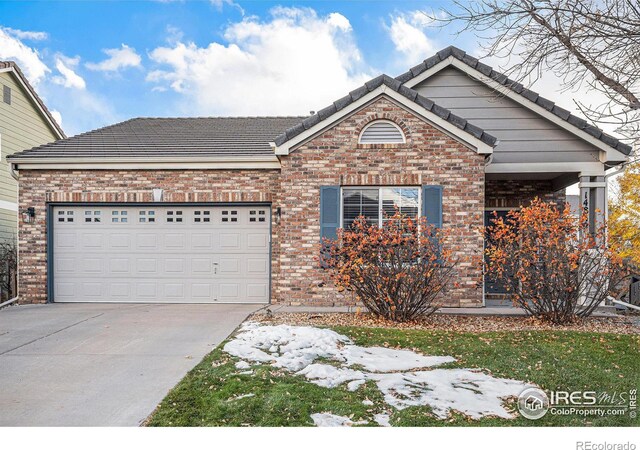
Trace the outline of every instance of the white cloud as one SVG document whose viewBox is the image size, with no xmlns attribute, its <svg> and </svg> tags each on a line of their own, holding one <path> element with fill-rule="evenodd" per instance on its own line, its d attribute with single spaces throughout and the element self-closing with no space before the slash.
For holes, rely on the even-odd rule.
<svg viewBox="0 0 640 450">
<path fill-rule="evenodd" d="M 63 122 L 62 121 L 62 116 L 60 112 L 56 110 L 51 109 L 50 112 L 53 118 L 54 118 L 58 125 L 59 125 L 62 127 Z"/>
<path fill-rule="evenodd" d="M 387 30 L 396 50 L 404 56 L 404 62 L 413 65 L 430 56 L 438 50 L 433 40 L 426 35 L 425 31 L 432 23 L 430 19 L 423 13 L 419 11 L 415 11 L 409 13 L 401 14 L 391 18 L 391 24 L 387 26 Z"/>
<path fill-rule="evenodd" d="M 53 77 L 52 80 L 55 84 L 58 84 L 68 88 L 72 88 L 82 90 L 86 88 L 85 80 L 74 71 L 73 68 L 77 67 L 80 59 L 79 57 L 71 58 L 61 55 L 57 55 L 55 64 L 56 68 L 61 75 Z"/>
<path fill-rule="evenodd" d="M 25 31 L 17 29 L 6 27 L 0 27 L 3 30 L 8 34 L 18 39 L 23 40 L 44 40 L 48 39 L 48 35 L 46 32 L 34 31 Z"/>
<path fill-rule="evenodd" d="M 171 25 L 166 25 L 166 31 L 167 35 L 166 38 L 166 42 L 170 44 L 170 45 L 174 45 L 179 42 L 184 38 L 184 32 L 179 28 L 175 26 Z"/>
<path fill-rule="evenodd" d="M 141 57 L 134 49 L 124 44 L 120 48 L 106 49 L 102 51 L 110 58 L 108 58 L 98 63 L 86 63 L 85 65 L 89 70 L 109 72 L 115 72 L 128 67 L 140 67 L 141 63 Z"/>
<path fill-rule="evenodd" d="M 52 75 L 52 69 L 47 66 L 36 49 L 24 43 L 15 32 L 12 36 L 4 28 L 0 27 L 0 60 L 15 60 L 31 83 L 37 86 L 38 93 L 48 107 L 56 121 L 61 125 L 63 114 L 65 119 L 65 132 L 70 135 L 112 123 L 122 119 L 114 110 L 109 99 L 87 89 L 85 81 L 75 71 L 80 62 L 80 57 L 70 58 L 60 54 L 54 54 L 52 58 L 57 72 Z M 23 34 L 24 39 L 28 39 L 30 34 Z"/>
<path fill-rule="evenodd" d="M 278 7 L 272 10 L 270 21 L 261 21 L 255 17 L 248 17 L 239 22 L 230 24 L 224 31 L 225 44 L 213 42 L 203 48 L 191 42 L 177 42 L 171 45 L 154 49 L 149 56 L 160 67 L 149 73 L 146 79 L 162 87 L 168 87 L 184 95 L 184 114 L 306 114 L 309 110 L 323 107 L 372 77 L 371 73 L 364 67 L 360 53 L 355 44 L 350 23 L 344 16 L 336 13 L 321 17 L 312 9 Z"/>
<path fill-rule="evenodd" d="M 27 78 L 33 85 L 37 85 L 41 81 L 42 81 L 50 70 L 41 59 L 39 53 L 34 49 L 26 45 L 19 39 L 9 34 L 6 29 L 0 27 L 0 60 L 12 60 L 16 61 Z"/>
<path fill-rule="evenodd" d="M 210 0 L 210 3 L 220 11 L 222 10 L 225 4 L 234 7 L 244 16 L 245 12 L 243 8 L 237 3 L 232 0 Z"/>
</svg>

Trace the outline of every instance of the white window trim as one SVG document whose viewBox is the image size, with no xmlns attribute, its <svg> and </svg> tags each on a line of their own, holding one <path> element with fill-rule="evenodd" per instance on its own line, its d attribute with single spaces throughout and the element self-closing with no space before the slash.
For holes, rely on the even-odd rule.
<svg viewBox="0 0 640 450">
<path fill-rule="evenodd" d="M 421 217 L 422 213 L 422 190 L 421 186 L 409 185 L 404 185 L 400 186 L 396 185 L 373 186 L 369 185 L 357 186 L 340 186 L 340 206 L 339 211 L 340 213 L 339 228 L 344 228 L 344 219 L 343 202 L 344 196 L 343 194 L 345 190 L 376 189 L 380 191 L 385 188 L 396 188 L 417 189 L 418 193 L 418 217 Z M 379 191 L 378 208 L 379 215 L 378 220 L 378 226 L 383 227 L 383 216 L 381 213 L 383 210 L 382 195 Z"/>
<path fill-rule="evenodd" d="M 358 144 L 367 145 L 392 144 L 406 144 L 406 138 L 405 134 L 401 128 L 394 122 L 390 120 L 384 119 L 376 119 L 369 123 L 362 129 L 358 138 Z M 382 142 L 370 143 L 362 142 L 362 137 L 368 128 L 378 123 L 386 123 L 390 124 L 397 129 L 402 137 L 402 143 L 394 142 Z"/>
</svg>

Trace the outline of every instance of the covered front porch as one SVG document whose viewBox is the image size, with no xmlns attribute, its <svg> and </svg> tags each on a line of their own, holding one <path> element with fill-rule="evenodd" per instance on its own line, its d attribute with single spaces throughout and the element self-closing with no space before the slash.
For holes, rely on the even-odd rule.
<svg viewBox="0 0 640 450">
<path fill-rule="evenodd" d="M 484 225 L 488 227 L 496 216 L 505 218 L 509 212 L 527 205 L 536 197 L 544 201 L 554 203 L 562 207 L 567 203 L 571 204 L 572 211 L 577 217 L 583 208 L 587 210 L 589 219 L 589 227 L 593 231 L 605 220 L 607 192 L 605 174 L 606 164 L 596 163 L 590 164 L 587 171 L 565 171 L 555 170 L 550 164 L 544 171 L 532 164 L 528 171 L 512 172 L 499 172 L 488 164 L 486 174 L 485 187 Z M 488 307 L 512 306 L 506 298 L 506 290 L 502 284 L 484 275 L 483 286 L 483 306 Z M 575 168 L 580 169 L 581 164 L 575 163 Z M 487 243 L 485 238 L 485 248 Z"/>
</svg>

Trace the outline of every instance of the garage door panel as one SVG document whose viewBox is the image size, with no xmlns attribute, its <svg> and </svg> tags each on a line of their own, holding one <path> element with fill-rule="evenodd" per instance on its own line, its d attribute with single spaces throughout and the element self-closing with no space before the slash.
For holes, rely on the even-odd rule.
<svg viewBox="0 0 640 450">
<path fill-rule="evenodd" d="M 247 269 L 246 272 L 247 275 L 252 276 L 267 275 L 269 271 L 269 262 L 267 257 L 251 257 L 246 260 Z"/>
<path fill-rule="evenodd" d="M 259 299 L 263 298 L 268 295 L 268 284 L 262 283 L 253 283 L 246 285 L 246 297 L 251 300 L 259 301 Z"/>
<path fill-rule="evenodd" d="M 79 269 L 84 273 L 95 275 L 100 275 L 104 274 L 104 260 L 100 258 L 92 257 L 86 257 L 82 259 L 82 263 L 80 264 Z"/>
<path fill-rule="evenodd" d="M 241 242 L 240 233 L 236 231 L 224 231 L 219 233 L 220 242 L 219 246 L 221 251 L 228 252 L 232 250 L 240 250 L 241 246 Z"/>
<path fill-rule="evenodd" d="M 76 239 L 77 237 L 75 233 L 71 232 L 59 232 L 56 237 L 54 248 L 65 249 L 74 249 L 76 246 Z"/>
<path fill-rule="evenodd" d="M 141 207 L 97 207 L 92 206 L 54 207 L 53 251 L 54 255 L 54 300 L 60 302 L 118 302 L 191 303 L 240 302 L 267 303 L 269 298 L 270 216 L 269 207 L 204 207 L 200 206 L 164 207 L 149 206 Z"/>
<path fill-rule="evenodd" d="M 247 233 L 246 237 L 247 241 L 247 250 L 268 250 L 268 237 L 265 233 L 260 233 L 250 232 L 252 233 Z"/>
<path fill-rule="evenodd" d="M 139 250 L 147 251 L 152 250 L 159 250 L 159 245 L 158 241 L 159 237 L 157 233 L 145 232 L 139 232 L 134 235 L 135 243 L 135 248 Z"/>
<path fill-rule="evenodd" d="M 109 272 L 105 275 L 117 275 L 130 273 L 131 271 L 130 257 L 111 257 L 110 255 L 106 255 L 105 259 L 107 259 L 109 263 Z"/>
<path fill-rule="evenodd" d="M 200 250 L 209 252 L 209 251 L 213 250 L 214 240 L 215 236 L 210 233 L 204 233 L 199 230 L 195 232 L 190 235 L 191 239 L 191 250 L 196 251 Z"/>
</svg>

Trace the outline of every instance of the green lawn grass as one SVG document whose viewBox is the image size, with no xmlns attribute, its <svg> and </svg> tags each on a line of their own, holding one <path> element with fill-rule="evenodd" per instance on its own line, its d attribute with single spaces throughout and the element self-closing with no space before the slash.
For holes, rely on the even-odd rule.
<svg viewBox="0 0 640 450">
<path fill-rule="evenodd" d="M 147 426 L 313 426 L 310 413 L 327 412 L 372 422 L 373 415 L 387 410 L 392 412 L 391 425 L 397 426 L 638 426 L 640 421 L 626 416 L 587 417 L 547 415 L 541 419 L 532 421 L 519 416 L 512 420 L 493 418 L 473 420 L 457 413 L 445 420 L 434 417 L 428 407 L 413 407 L 398 411 L 385 404 L 375 384 L 369 382 L 355 392 L 348 392 L 345 386 L 331 389 L 319 387 L 285 371 L 265 365 L 254 365 L 252 375 L 241 375 L 234 365 L 238 360 L 224 353 L 221 345 L 207 356 L 170 392 L 148 421 Z M 365 346 L 386 345 L 416 350 L 428 355 L 452 355 L 458 360 L 446 367 L 486 368 L 495 376 L 534 382 L 547 390 L 626 392 L 638 387 L 640 376 L 640 337 L 636 335 L 601 334 L 580 332 L 517 331 L 482 333 L 472 333 L 344 327 L 334 327 L 335 330 L 352 338 L 356 344 Z M 362 405 L 364 399 L 373 400 L 374 406 Z M 254 396 L 234 399 L 247 393 Z M 511 408 L 515 410 L 515 401 L 511 401 Z"/>
</svg>

